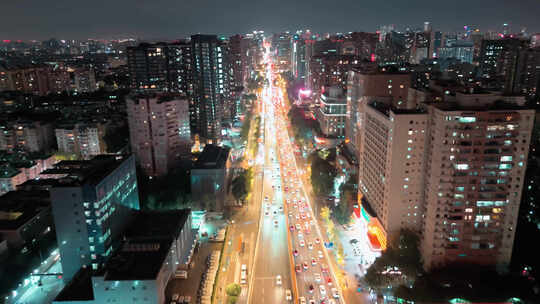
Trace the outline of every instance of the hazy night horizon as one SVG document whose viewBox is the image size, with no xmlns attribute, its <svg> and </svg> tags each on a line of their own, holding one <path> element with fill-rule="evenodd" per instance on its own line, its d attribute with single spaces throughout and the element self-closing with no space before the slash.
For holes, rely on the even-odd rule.
<svg viewBox="0 0 540 304">
<path fill-rule="evenodd" d="M 258 1 L 254 3 L 250 1 L 236 0 L 224 2 L 189 1 L 95 1 L 91 2 L 79 0 L 46 2 L 36 0 L 5 2 L 0 4 L 2 15 L 0 22 L 0 39 L 22 40 L 55 38 L 62 39 L 84 39 L 88 38 L 105 39 L 132 37 L 145 39 L 152 38 L 174 39 L 195 33 L 215 33 L 227 35 L 262 30 L 269 32 L 293 31 L 297 29 L 310 29 L 315 32 L 325 32 L 376 31 L 381 25 L 394 24 L 399 29 L 420 27 L 424 21 L 430 22 L 436 27 L 445 31 L 459 31 L 465 24 L 485 30 L 497 31 L 502 27 L 502 23 L 509 23 L 514 31 L 519 31 L 526 27 L 528 32 L 540 32 L 540 21 L 536 14 L 540 8 L 540 4 L 533 0 L 520 1 L 519 5 L 513 2 L 500 0 L 490 1 L 488 6 L 483 2 L 461 0 L 444 3 L 424 0 L 418 1 L 371 1 L 367 2 L 347 0 L 329 1 L 318 0 L 312 1 Z"/>
</svg>

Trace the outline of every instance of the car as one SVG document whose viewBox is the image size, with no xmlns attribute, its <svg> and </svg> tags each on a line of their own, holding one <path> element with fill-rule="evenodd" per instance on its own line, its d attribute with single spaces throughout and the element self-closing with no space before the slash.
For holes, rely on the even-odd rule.
<svg viewBox="0 0 540 304">
<path fill-rule="evenodd" d="M 331 287 L 331 292 L 333 297 L 335 298 L 339 298 L 339 294 L 337 290 L 337 288 L 333 287 L 332 289 Z"/>
<path fill-rule="evenodd" d="M 306 300 L 305 297 L 300 297 L 299 300 L 300 304 L 306 304 Z"/>
<path fill-rule="evenodd" d="M 314 299 L 310 299 L 309 302 L 309 304 L 316 304 L 316 303 Z"/>
<path fill-rule="evenodd" d="M 300 230 L 301 228 L 300 224 L 296 224 L 295 226 L 297 230 Z"/>
<path fill-rule="evenodd" d="M 319 238 L 315 238 L 315 242 L 316 244 L 320 244 L 320 239 Z"/>
<path fill-rule="evenodd" d="M 179 294 L 173 294 L 171 300 L 172 301 L 177 301 L 179 298 Z"/>
<path fill-rule="evenodd" d="M 310 213 L 308 211 L 306 214 L 308 218 L 311 218 Z"/>
<path fill-rule="evenodd" d="M 286 289 L 285 296 L 287 301 L 292 301 L 292 293 L 290 289 Z"/>
<path fill-rule="evenodd" d="M 299 252 L 298 254 L 298 250 L 294 249 L 296 250 L 293 250 L 293 254 L 294 256 L 298 256 Z"/>
<path fill-rule="evenodd" d="M 302 212 L 301 217 L 304 221 L 306 218 L 306 217 L 305 213 L 303 213 Z"/>
<path fill-rule="evenodd" d="M 326 290 L 324 285 L 319 285 L 319 290 L 321 295 L 326 295 Z"/>
<path fill-rule="evenodd" d="M 313 258 L 312 257 L 311 262 L 313 266 L 317 264 L 316 260 L 317 259 Z"/>
<path fill-rule="evenodd" d="M 305 242 L 302 238 L 299 242 L 299 244 L 302 248 L 303 247 L 305 246 Z"/>
<path fill-rule="evenodd" d="M 271 214 L 267 211 L 265 211 L 265 216 L 269 216 Z"/>
<path fill-rule="evenodd" d="M 308 292 L 311 293 L 315 292 L 314 291 L 314 287 L 311 283 L 308 288 Z"/>
<path fill-rule="evenodd" d="M 290 231 L 294 231 L 295 227 L 293 225 L 289 225 L 291 226 L 289 227 Z"/>
<path fill-rule="evenodd" d="M 313 243 L 311 242 L 308 243 L 308 247 L 311 251 L 313 248 Z"/>
<path fill-rule="evenodd" d="M 293 215 L 293 213 L 291 212 L 289 212 L 289 217 L 292 217 Z"/>
<path fill-rule="evenodd" d="M 299 239 L 303 239 L 303 235 L 299 230 L 298 237 Z"/>
<path fill-rule="evenodd" d="M 324 257 L 322 251 L 319 250 L 318 253 L 318 257 L 321 259 Z"/>
<path fill-rule="evenodd" d="M 277 209 L 276 211 L 275 209 L 273 212 L 273 215 L 277 215 L 278 213 Z"/>
<path fill-rule="evenodd" d="M 321 264 L 321 269 L 323 273 L 327 273 L 328 271 L 328 265 L 326 264 Z"/>
<path fill-rule="evenodd" d="M 306 271 L 308 268 L 308 263 L 306 262 L 303 263 L 303 267 Z"/>
<path fill-rule="evenodd" d="M 306 229 L 304 230 L 306 234 L 310 234 L 310 230 L 308 229 Z"/>
<path fill-rule="evenodd" d="M 300 218 L 298 214 L 295 215 L 296 220 L 300 220 Z"/>
<path fill-rule="evenodd" d="M 279 224 L 277 220 L 274 220 L 274 226 L 277 227 L 278 227 Z"/>
<path fill-rule="evenodd" d="M 301 265 L 300 264 L 296 264 L 295 269 L 296 272 L 299 273 L 302 271 Z"/>
<path fill-rule="evenodd" d="M 276 278 L 276 285 L 281 286 L 282 284 L 282 279 L 281 275 L 277 275 Z"/>
<path fill-rule="evenodd" d="M 297 204 L 293 204 L 293 206 L 295 209 L 299 207 L 298 206 Z"/>
<path fill-rule="evenodd" d="M 315 273 L 314 278 L 316 282 L 320 282 L 321 280 L 321 275 L 319 273 Z"/>
<path fill-rule="evenodd" d="M 332 286 L 332 279 L 329 277 L 327 277 L 326 282 L 329 286 Z"/>
</svg>

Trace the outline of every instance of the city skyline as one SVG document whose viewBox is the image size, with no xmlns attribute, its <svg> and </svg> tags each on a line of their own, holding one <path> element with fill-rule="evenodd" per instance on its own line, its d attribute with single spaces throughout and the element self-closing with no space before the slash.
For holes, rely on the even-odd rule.
<svg viewBox="0 0 540 304">
<path fill-rule="evenodd" d="M 412 4 L 403 2 L 377 2 L 363 3 L 346 0 L 328 3 L 322 0 L 310 1 L 301 0 L 289 3 L 285 6 L 269 1 L 260 2 L 255 5 L 243 0 L 235 0 L 210 6 L 206 3 L 189 2 L 156 1 L 134 5 L 124 1 L 109 2 L 101 6 L 80 1 L 57 1 L 55 5 L 33 0 L 25 2 L 12 2 L 0 4 L 0 12 L 17 12 L 17 14 L 6 14 L 0 21 L 0 40 L 18 40 L 47 39 L 53 37 L 60 39 L 81 39 L 85 38 L 104 39 L 135 37 L 142 39 L 173 39 L 190 35 L 194 33 L 218 33 L 226 35 L 262 30 L 269 32 L 293 31 L 297 29 L 310 29 L 315 32 L 323 32 L 376 31 L 381 25 L 394 24 L 399 28 L 421 28 L 423 21 L 431 22 L 434 28 L 445 31 L 459 31 L 465 25 L 471 25 L 479 28 L 483 31 L 500 31 L 505 23 L 509 23 L 512 32 L 519 32 L 525 27 L 530 34 L 540 31 L 540 20 L 534 16 L 540 5 L 533 0 L 524 0 L 520 6 L 501 0 L 491 1 L 488 7 L 482 3 L 471 3 L 463 0 L 455 1 L 451 4 L 434 3 L 424 0 L 416 1 Z M 205 16 L 213 16 L 208 20 L 204 20 Z"/>
</svg>

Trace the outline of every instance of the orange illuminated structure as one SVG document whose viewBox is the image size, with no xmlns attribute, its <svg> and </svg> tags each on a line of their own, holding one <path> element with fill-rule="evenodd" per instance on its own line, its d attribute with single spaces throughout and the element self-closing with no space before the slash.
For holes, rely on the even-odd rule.
<svg viewBox="0 0 540 304">
<path fill-rule="evenodd" d="M 376 251 L 382 251 L 386 250 L 387 246 L 387 240 L 386 233 L 380 222 L 376 216 L 372 216 L 362 201 L 362 195 L 360 192 L 358 195 L 358 202 L 362 202 L 358 205 L 354 205 L 353 212 L 356 218 L 366 223 L 368 231 L 367 234 L 368 239 L 371 250 Z"/>
</svg>

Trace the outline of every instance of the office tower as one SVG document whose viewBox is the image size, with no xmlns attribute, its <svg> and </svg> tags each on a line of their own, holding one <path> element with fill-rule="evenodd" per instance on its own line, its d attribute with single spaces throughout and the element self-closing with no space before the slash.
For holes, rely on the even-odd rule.
<svg viewBox="0 0 540 304">
<path fill-rule="evenodd" d="M 526 166 L 532 127 L 534 122 L 534 110 L 527 110 L 519 105 L 524 103 L 523 98 L 509 97 L 491 93 L 457 92 L 456 103 L 433 104 L 428 107 L 429 117 L 429 132 L 425 148 L 426 155 L 425 178 L 425 211 L 423 237 L 421 249 L 425 268 L 439 267 L 449 263 L 471 263 L 502 266 L 508 266 L 510 262 Z"/>
<path fill-rule="evenodd" d="M 122 229 L 129 218 L 130 209 L 139 209 L 139 204 L 134 156 L 98 156 L 88 161 L 64 161 L 57 163 L 53 169 L 46 170 L 41 174 L 53 174 L 59 177 L 58 181 L 50 190 L 52 209 L 59 249 L 61 258 L 64 282 L 69 282 L 74 275 L 82 268 L 99 269 L 110 255 Z"/>
<path fill-rule="evenodd" d="M 455 58 L 459 60 L 464 63 L 473 63 L 474 53 L 474 46 L 472 42 L 466 41 L 458 41 L 451 45 L 443 47 L 438 48 L 438 58 L 443 59 L 451 58 Z"/>
<path fill-rule="evenodd" d="M 359 155 L 359 189 L 371 208 L 375 213 L 384 231 L 385 236 L 379 240 L 384 248 L 385 239 L 391 239 L 398 235 L 401 229 L 405 228 L 420 232 L 422 227 L 424 182 L 423 175 L 425 144 L 427 133 L 427 114 L 421 110 L 402 110 L 394 108 L 385 103 L 375 100 L 365 105 L 364 123 L 361 129 L 361 141 Z"/>
<path fill-rule="evenodd" d="M 221 136 L 221 124 L 223 119 L 225 86 L 224 56 L 224 52 L 221 41 L 214 35 L 191 35 L 192 59 L 193 65 L 192 74 L 194 89 L 190 111 L 191 117 L 191 132 L 198 134 L 203 142 L 212 143 L 219 143 Z"/>
<path fill-rule="evenodd" d="M 293 36 L 291 41 L 292 45 L 291 52 L 291 67 L 290 69 L 293 77 L 297 80 L 301 80 L 305 81 L 307 75 L 306 70 L 307 66 L 306 61 L 306 48 L 310 46 L 302 37 L 302 33 L 298 33 Z"/>
<path fill-rule="evenodd" d="M 131 147 L 138 163 L 148 176 L 160 176 L 165 175 L 182 159 L 189 159 L 191 155 L 191 136 L 189 122 L 189 101 L 184 95 L 168 94 L 150 96 L 134 96 L 127 99 L 127 108 Z"/>
<path fill-rule="evenodd" d="M 515 93 L 514 84 L 515 83 L 518 60 L 520 52 L 527 48 L 527 41 L 514 38 L 503 38 L 505 39 L 491 40 L 483 40 L 480 53 L 480 75 L 484 86 L 493 89 L 502 89 L 507 93 Z"/>
<path fill-rule="evenodd" d="M 245 71 L 243 59 L 243 52 L 246 51 L 245 47 L 241 42 L 245 39 L 240 35 L 234 35 L 229 38 L 229 42 L 227 50 L 227 59 L 232 76 L 233 83 L 232 81 L 231 91 L 234 92 L 243 86 L 244 80 L 244 71 Z"/>
<path fill-rule="evenodd" d="M 188 96 L 192 93 L 191 74 L 192 63 L 191 48 L 191 43 L 184 41 L 172 43 L 158 43 L 154 44 L 142 43 L 137 46 L 129 47 L 126 49 L 128 65 L 130 76 L 131 88 L 139 92 L 169 92 L 187 94 Z"/>
<path fill-rule="evenodd" d="M 345 123 L 347 102 L 342 87 L 330 87 L 326 92 L 320 95 L 320 107 L 316 116 L 321 128 L 323 135 L 327 137 L 338 138 L 343 138 L 345 135 Z"/>
<path fill-rule="evenodd" d="M 83 159 L 89 159 L 92 157 L 106 152 L 106 145 L 104 139 L 107 127 L 107 123 L 95 122 L 91 122 L 83 123 L 61 123 L 56 127 L 55 132 L 59 153 L 72 154 Z"/>
<path fill-rule="evenodd" d="M 291 45 L 292 35 L 287 32 L 283 33 L 275 34 L 272 37 L 272 49 L 276 55 L 277 63 L 276 61 L 278 71 L 281 72 L 287 71 L 290 69 L 291 57 Z"/>
<path fill-rule="evenodd" d="M 409 62 L 413 64 L 419 64 L 423 60 L 431 57 L 429 53 L 430 49 L 431 39 L 431 32 L 413 32 L 412 44 L 410 50 L 410 57 Z"/>
</svg>

